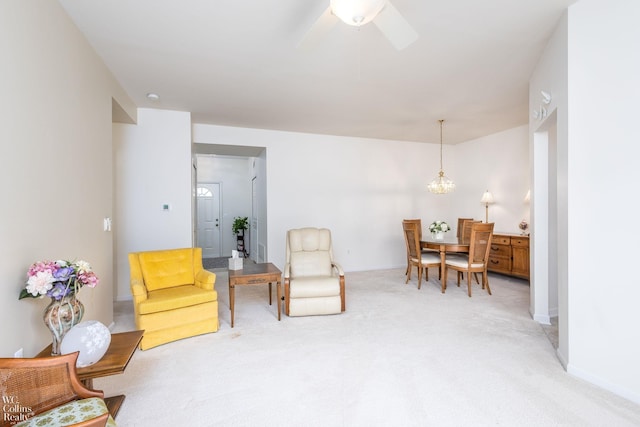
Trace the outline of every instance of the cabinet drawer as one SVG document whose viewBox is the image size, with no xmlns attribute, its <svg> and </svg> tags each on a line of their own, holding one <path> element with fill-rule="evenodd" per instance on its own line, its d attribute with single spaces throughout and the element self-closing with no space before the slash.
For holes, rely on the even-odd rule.
<svg viewBox="0 0 640 427">
<path fill-rule="evenodd" d="M 497 235 L 493 235 L 492 240 L 492 244 L 505 245 L 510 245 L 511 243 L 511 237 L 507 236 Z"/>
<path fill-rule="evenodd" d="M 497 244 L 492 243 L 490 247 L 490 257 L 506 257 L 510 258 L 511 256 L 511 247 L 507 245 Z"/>
<path fill-rule="evenodd" d="M 507 273 L 511 271 L 511 258 L 495 257 L 490 257 L 489 260 L 488 266 L 487 266 L 489 270 L 500 271 L 507 272 Z"/>
<path fill-rule="evenodd" d="M 527 247 L 529 246 L 529 238 L 525 237 L 520 238 L 514 237 L 512 239 L 511 237 L 511 242 L 512 246 Z"/>
</svg>

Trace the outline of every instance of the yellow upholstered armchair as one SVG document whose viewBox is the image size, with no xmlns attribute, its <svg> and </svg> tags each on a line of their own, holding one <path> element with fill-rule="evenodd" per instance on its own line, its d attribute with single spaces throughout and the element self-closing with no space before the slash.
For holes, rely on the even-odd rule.
<svg viewBox="0 0 640 427">
<path fill-rule="evenodd" d="M 136 327 L 145 331 L 139 348 L 143 350 L 184 338 L 217 331 L 219 327 L 217 293 L 214 288 L 216 275 L 204 269 L 202 263 L 202 248 L 184 248 L 133 253 L 129 254 L 130 273 L 131 279 L 130 285 L 133 298 Z"/>
<path fill-rule="evenodd" d="M 68 426 L 72 427 L 107 426 L 111 427 L 116 425 L 103 399 L 103 392 L 87 389 L 77 377 L 76 363 L 79 352 L 59 356 L 35 358 L 0 358 L 0 389 L 2 397 L 2 407 L 0 411 L 0 426 Z"/>
</svg>

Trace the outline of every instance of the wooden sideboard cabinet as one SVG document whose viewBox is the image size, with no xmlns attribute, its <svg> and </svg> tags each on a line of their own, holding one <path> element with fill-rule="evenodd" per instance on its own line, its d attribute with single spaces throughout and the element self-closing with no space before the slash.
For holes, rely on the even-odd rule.
<svg viewBox="0 0 640 427">
<path fill-rule="evenodd" d="M 498 234 L 494 233 L 492 240 L 490 252 L 488 270 L 490 271 L 523 278 L 529 280 L 529 236 L 525 236 L 513 234 Z"/>
</svg>

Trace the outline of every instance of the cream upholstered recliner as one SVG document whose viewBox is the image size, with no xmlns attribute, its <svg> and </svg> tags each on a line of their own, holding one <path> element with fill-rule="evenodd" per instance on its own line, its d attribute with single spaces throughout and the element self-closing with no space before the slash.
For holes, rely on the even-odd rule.
<svg viewBox="0 0 640 427">
<path fill-rule="evenodd" d="M 136 327 L 145 331 L 139 348 L 143 350 L 184 338 L 217 331 L 219 327 L 217 293 L 214 288 L 216 275 L 202 268 L 202 248 L 184 248 L 133 253 L 129 254 L 131 280 L 130 284 L 133 297 Z"/>
<path fill-rule="evenodd" d="M 284 277 L 285 295 L 285 313 L 290 316 L 337 314 L 345 311 L 345 283 L 343 269 L 333 260 L 331 236 L 330 230 L 323 228 L 302 228 L 289 230 L 286 239 L 286 253 Z"/>
</svg>

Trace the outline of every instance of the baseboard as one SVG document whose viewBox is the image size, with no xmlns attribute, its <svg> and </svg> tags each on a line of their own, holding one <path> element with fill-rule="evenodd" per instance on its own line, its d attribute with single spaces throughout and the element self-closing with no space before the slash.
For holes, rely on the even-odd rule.
<svg viewBox="0 0 640 427">
<path fill-rule="evenodd" d="M 532 316 L 533 320 L 539 323 L 546 325 L 551 325 L 551 317 L 553 316 L 539 314 L 535 314 L 530 311 L 530 315 Z"/>
<path fill-rule="evenodd" d="M 571 375 L 586 381 L 631 401 L 637 404 L 640 404 L 640 394 L 621 386 L 609 382 L 595 375 L 593 375 L 571 364 L 567 365 L 567 372 Z"/>
<path fill-rule="evenodd" d="M 556 355 L 558 358 L 564 370 L 567 371 L 567 361 L 565 355 L 561 352 L 559 348 L 557 348 L 556 351 Z"/>
</svg>

